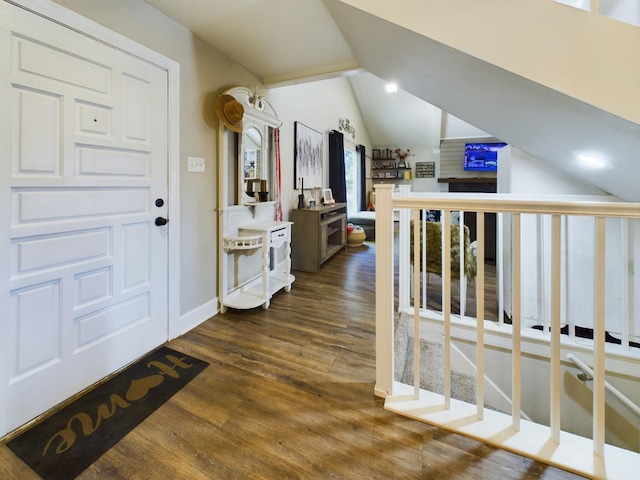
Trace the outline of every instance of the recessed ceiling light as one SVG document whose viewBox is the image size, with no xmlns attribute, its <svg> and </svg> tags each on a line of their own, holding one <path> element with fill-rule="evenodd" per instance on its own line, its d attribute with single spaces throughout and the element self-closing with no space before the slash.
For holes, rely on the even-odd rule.
<svg viewBox="0 0 640 480">
<path fill-rule="evenodd" d="M 398 87 L 397 84 L 393 83 L 388 83 L 385 85 L 385 89 L 387 93 L 393 93 L 398 91 Z"/>
<path fill-rule="evenodd" d="M 579 151 L 572 152 L 575 157 L 580 163 L 583 167 L 594 169 L 610 169 L 614 168 L 612 164 L 606 159 L 600 155 L 592 152 Z"/>
</svg>

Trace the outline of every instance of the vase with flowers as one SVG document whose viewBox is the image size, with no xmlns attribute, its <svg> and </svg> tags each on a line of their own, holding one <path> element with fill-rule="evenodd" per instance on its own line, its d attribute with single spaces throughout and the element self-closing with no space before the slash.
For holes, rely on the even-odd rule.
<svg viewBox="0 0 640 480">
<path fill-rule="evenodd" d="M 409 156 L 413 156 L 414 155 L 411 151 L 410 149 L 406 149 L 396 148 L 393 152 L 396 159 L 398 159 L 398 167 L 403 168 L 407 167 L 406 166 L 406 160 Z"/>
</svg>

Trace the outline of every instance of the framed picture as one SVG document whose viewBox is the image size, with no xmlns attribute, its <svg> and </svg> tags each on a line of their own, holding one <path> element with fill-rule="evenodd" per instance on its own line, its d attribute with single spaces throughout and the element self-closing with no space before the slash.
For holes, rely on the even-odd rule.
<svg viewBox="0 0 640 480">
<path fill-rule="evenodd" d="M 381 158 L 381 153 L 380 149 L 372 149 L 372 159 L 377 159 Z"/>
<path fill-rule="evenodd" d="M 325 205 L 330 205 L 335 203 L 335 201 L 333 198 L 332 194 L 332 190 L 329 188 L 325 189 L 322 189 L 322 203 Z"/>
<path fill-rule="evenodd" d="M 298 179 L 300 179 L 305 188 L 322 188 L 323 180 L 323 134 L 297 121 L 294 124 L 294 185 L 298 185 Z"/>
<path fill-rule="evenodd" d="M 435 178 L 435 162 L 416 162 L 416 178 Z"/>
</svg>

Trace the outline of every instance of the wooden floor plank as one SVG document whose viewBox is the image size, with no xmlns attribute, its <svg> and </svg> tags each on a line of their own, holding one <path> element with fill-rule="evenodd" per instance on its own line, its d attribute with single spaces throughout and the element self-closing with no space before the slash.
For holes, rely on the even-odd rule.
<svg viewBox="0 0 640 480">
<path fill-rule="evenodd" d="M 80 480 L 101 479 L 352 479 L 384 478 L 391 479 L 575 479 L 580 477 L 383 410 L 383 400 L 373 395 L 375 376 L 375 244 L 367 242 L 362 247 L 348 248 L 331 259 L 318 274 L 295 271 L 296 280 L 290 293 L 278 292 L 268 310 L 256 309 L 219 314 L 183 336 L 169 343 L 170 347 L 210 362 L 210 366 L 169 400 L 80 476 Z M 0 479 L 38 479 L 5 445 L 0 446 Z"/>
</svg>

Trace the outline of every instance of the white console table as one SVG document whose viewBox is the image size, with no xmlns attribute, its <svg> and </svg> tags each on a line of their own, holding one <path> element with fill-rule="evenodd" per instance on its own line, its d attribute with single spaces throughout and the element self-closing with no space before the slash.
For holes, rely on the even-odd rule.
<svg viewBox="0 0 640 480">
<path fill-rule="evenodd" d="M 227 307 L 242 309 L 254 308 L 261 305 L 265 309 L 269 307 L 271 298 L 275 293 L 284 288 L 288 293 L 295 278 L 290 272 L 291 268 L 291 222 L 265 220 L 237 226 L 238 235 L 233 237 L 224 237 L 224 243 L 223 247 L 227 255 L 236 255 L 242 251 L 261 250 L 261 273 L 245 283 L 234 288 L 230 288 L 224 275 L 221 304 L 221 312 L 225 312 Z M 278 258 L 278 254 L 282 252 L 284 246 L 284 253 L 283 258 Z"/>
</svg>

